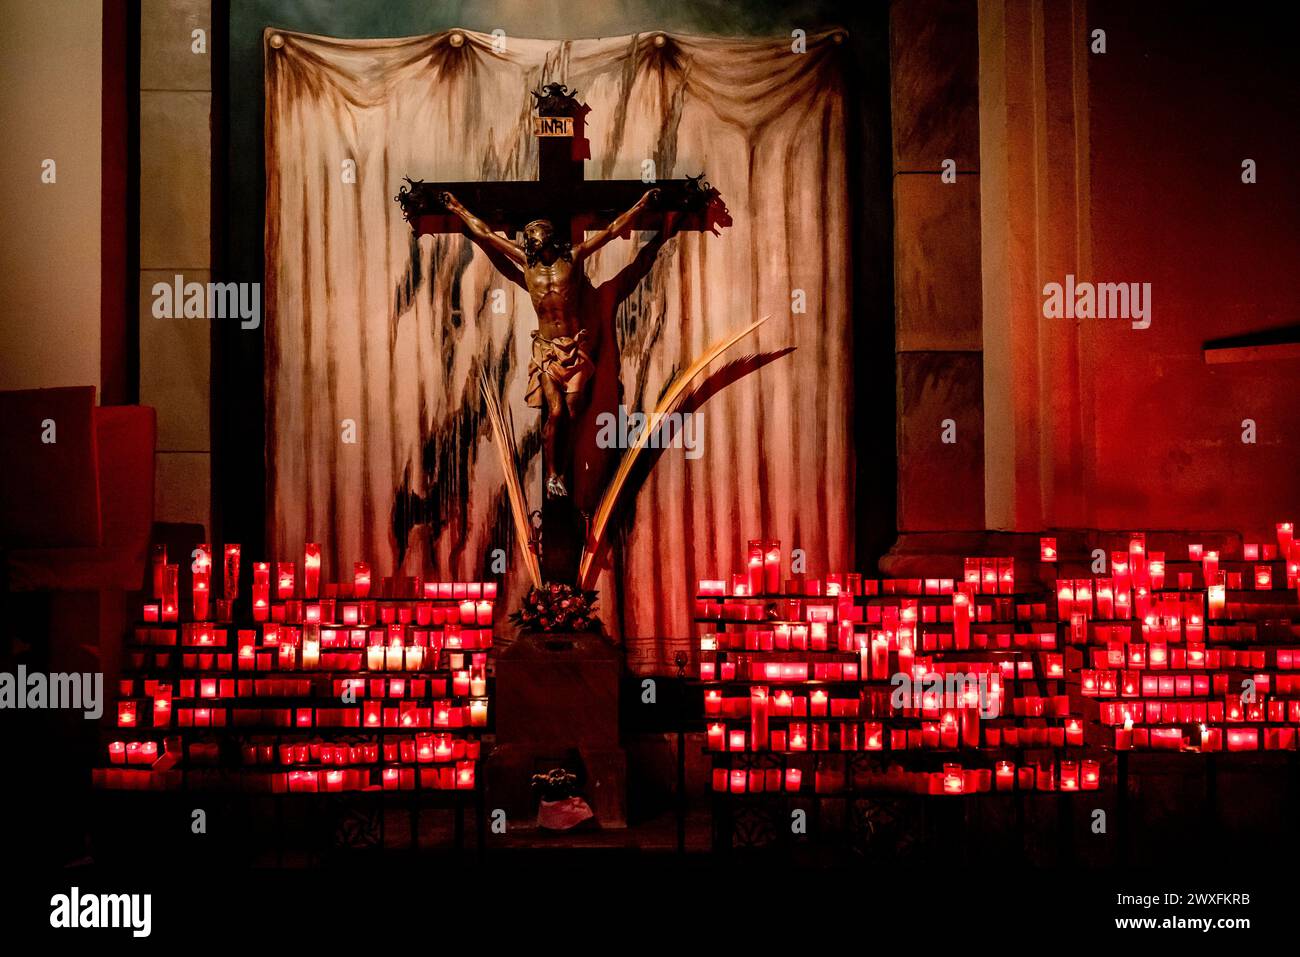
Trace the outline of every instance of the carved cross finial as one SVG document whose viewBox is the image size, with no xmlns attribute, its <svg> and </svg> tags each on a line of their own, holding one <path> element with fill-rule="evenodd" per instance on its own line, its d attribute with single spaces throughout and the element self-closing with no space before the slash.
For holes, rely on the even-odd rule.
<svg viewBox="0 0 1300 957">
<path fill-rule="evenodd" d="M 552 82 L 543 85 L 539 90 L 531 91 L 531 95 L 535 98 L 537 108 L 542 115 L 571 115 L 571 111 L 578 107 L 576 90 L 569 90 L 566 85 L 556 82 Z"/>
</svg>

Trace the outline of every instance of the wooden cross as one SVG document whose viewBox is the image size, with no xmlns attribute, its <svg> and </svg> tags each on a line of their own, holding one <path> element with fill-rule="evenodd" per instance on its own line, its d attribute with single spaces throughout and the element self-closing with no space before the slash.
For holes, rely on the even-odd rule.
<svg viewBox="0 0 1300 957">
<path fill-rule="evenodd" d="M 549 219 L 562 234 L 567 230 L 572 242 L 580 242 L 585 232 L 604 227 L 652 188 L 660 189 L 659 209 L 646 211 L 633 225 L 634 229 L 651 230 L 661 228 L 663 213 L 671 209 L 679 213 L 674 230 L 708 230 L 708 204 L 719 195 L 700 177 L 669 180 L 585 180 L 584 163 L 591 153 L 584 131 L 587 108 L 563 84 L 552 83 L 532 93 L 537 105 L 533 133 L 538 139 L 539 178 L 528 181 L 427 182 L 409 179 L 396 198 L 417 235 L 460 234 L 465 230 L 460 220 L 445 209 L 438 197 L 444 191 L 450 191 L 489 226 L 512 236 L 533 220 Z"/>
<path fill-rule="evenodd" d="M 513 236 L 534 220 L 549 219 L 557 233 L 577 245 L 586 232 L 601 229 L 635 204 L 648 189 L 659 189 L 658 204 L 639 213 L 629 228 L 640 230 L 662 230 L 666 211 L 674 211 L 673 231 L 713 231 L 721 204 L 717 192 L 699 177 L 671 180 L 585 180 L 584 163 L 590 155 L 590 145 L 584 134 L 585 118 L 590 109 L 562 84 L 552 83 L 533 93 L 537 111 L 533 118 L 533 133 L 538 139 L 538 179 L 530 181 L 427 182 L 408 178 L 396 198 L 417 236 L 465 233 L 465 224 L 442 204 L 441 195 L 449 191 L 493 230 Z M 544 581 L 574 582 L 585 534 L 585 522 L 572 503 L 572 497 L 556 498 L 542 495 L 542 568 Z"/>
</svg>

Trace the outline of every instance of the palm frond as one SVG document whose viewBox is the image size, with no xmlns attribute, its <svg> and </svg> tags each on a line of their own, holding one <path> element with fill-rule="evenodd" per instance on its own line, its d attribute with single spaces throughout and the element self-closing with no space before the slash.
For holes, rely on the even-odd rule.
<svg viewBox="0 0 1300 957">
<path fill-rule="evenodd" d="M 527 570 L 534 587 L 541 587 L 541 572 L 533 540 L 532 527 L 519 469 L 518 453 L 513 428 L 512 419 L 503 414 L 498 397 L 484 379 L 480 378 L 480 386 L 502 467 L 508 498 L 515 527 L 515 535 Z"/>
<path fill-rule="evenodd" d="M 636 443 L 625 451 L 615 475 L 604 493 L 591 523 L 579 566 L 579 588 L 588 589 L 594 587 L 592 581 L 594 565 L 612 516 L 637 461 L 655 429 L 648 427 L 641 432 Z M 744 328 L 714 343 L 683 372 L 672 383 L 663 393 L 648 421 L 661 423 L 662 417 L 672 413 L 685 396 L 689 385 L 711 362 L 737 342 L 766 322 L 769 316 L 765 315 Z"/>
</svg>

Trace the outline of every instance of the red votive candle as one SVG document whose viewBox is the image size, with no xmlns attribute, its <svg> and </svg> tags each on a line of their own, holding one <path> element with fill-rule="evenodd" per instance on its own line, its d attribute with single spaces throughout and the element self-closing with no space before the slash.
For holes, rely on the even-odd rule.
<svg viewBox="0 0 1300 957">
<path fill-rule="evenodd" d="M 456 764 L 456 789 L 471 790 L 474 788 L 475 776 L 475 769 L 473 761 L 458 761 Z"/>
<path fill-rule="evenodd" d="M 1088 579 L 1080 579 L 1075 582 L 1073 605 L 1073 612 L 1082 612 L 1088 616 L 1093 616 L 1093 599 L 1092 582 Z"/>
<path fill-rule="evenodd" d="M 1132 616 L 1132 603 L 1131 594 L 1127 591 L 1120 591 L 1115 594 L 1114 601 L 1114 616 L 1116 620 L 1129 620 Z"/>
<path fill-rule="evenodd" d="M 999 560 L 995 558 L 981 559 L 981 594 L 997 594 L 999 590 Z"/>
<path fill-rule="evenodd" d="M 968 586 L 964 584 L 961 589 L 954 591 L 952 596 L 953 608 L 953 623 L 954 641 L 958 649 L 969 648 L 971 629 L 971 597 L 967 591 Z M 887 677 L 883 674 L 878 677 Z"/>
<path fill-rule="evenodd" d="M 1226 586 L 1221 583 L 1216 582 L 1207 587 L 1208 618 L 1212 620 L 1223 618 L 1226 606 Z"/>
<path fill-rule="evenodd" d="M 1145 536 L 1139 532 L 1130 537 L 1128 550 L 1131 572 L 1136 580 L 1141 580 L 1145 574 L 1146 562 Z"/>
<path fill-rule="evenodd" d="M 120 700 L 118 703 L 118 727 L 137 727 L 137 702 L 134 700 Z"/>
<path fill-rule="evenodd" d="M 1057 539 L 1054 537 L 1040 537 L 1040 560 L 1046 563 L 1057 561 Z"/>
<path fill-rule="evenodd" d="M 192 576 L 192 604 L 193 618 L 197 621 L 205 621 L 209 618 L 210 578 L 209 573 L 202 573 L 195 571 Z"/>
<path fill-rule="evenodd" d="M 777 594 L 780 590 L 780 567 L 781 559 L 780 542 L 775 540 L 766 541 L 764 548 L 763 570 L 764 574 L 764 590 L 769 594 Z"/>
<path fill-rule="evenodd" d="M 1088 759 L 1081 762 L 1081 782 L 1083 790 L 1096 790 L 1100 788 L 1100 763 L 1094 759 Z"/>
<path fill-rule="evenodd" d="M 802 723 L 795 723 L 790 725 L 788 736 L 788 749 L 791 751 L 807 751 L 808 747 L 806 725 Z"/>
<path fill-rule="evenodd" d="M 178 586 L 179 578 L 179 565 L 169 564 L 163 567 L 163 577 L 161 601 L 161 617 L 164 622 L 178 622 L 179 590 Z"/>
<path fill-rule="evenodd" d="M 1130 590 L 1134 579 L 1130 573 L 1130 560 L 1127 552 L 1111 552 L 1111 571 L 1114 588 L 1117 592 Z"/>
<path fill-rule="evenodd" d="M 827 692 L 821 688 L 812 689 L 809 699 L 809 714 L 813 717 L 826 717 L 828 713 L 828 702 L 829 700 Z"/>
<path fill-rule="evenodd" d="M 1014 558 L 998 558 L 997 562 L 998 584 L 998 593 L 1005 595 L 1014 594 L 1015 589 Z"/>
<path fill-rule="evenodd" d="M 748 545 L 748 555 L 746 569 L 746 595 L 760 595 L 763 591 L 763 573 L 765 545 L 764 540 L 751 540 Z"/>
<path fill-rule="evenodd" d="M 354 562 L 354 596 L 359 599 L 365 598 L 369 595 L 371 584 L 371 570 L 369 564 L 365 562 Z"/>
<path fill-rule="evenodd" d="M 159 687 L 155 691 L 153 702 L 153 723 L 155 727 L 167 727 L 171 721 L 172 696 L 170 688 Z"/>
<path fill-rule="evenodd" d="M 1074 597 L 1074 590 L 1073 581 L 1066 579 L 1058 580 L 1057 589 L 1058 619 L 1064 621 L 1069 619 L 1073 611 Z"/>
<path fill-rule="evenodd" d="M 1151 588 L 1157 590 L 1164 588 L 1165 572 L 1165 552 L 1153 552 L 1149 554 L 1148 569 Z"/>
<path fill-rule="evenodd" d="M 152 597 L 159 599 L 163 598 L 164 582 L 164 569 L 167 563 L 167 550 L 165 544 L 154 544 L 152 548 L 152 582 L 153 592 Z"/>
<path fill-rule="evenodd" d="M 319 595 L 319 591 L 321 564 L 321 546 L 317 543 L 306 543 L 304 547 L 304 566 L 303 585 L 304 597 L 315 600 Z"/>
<path fill-rule="evenodd" d="M 295 565 L 291 562 L 277 562 L 277 598 L 282 601 L 292 599 L 295 591 Z"/>
<path fill-rule="evenodd" d="M 1276 524 L 1276 534 L 1279 552 L 1282 557 L 1286 557 L 1289 553 L 1294 540 L 1294 525 L 1291 521 L 1281 522 Z"/>
<path fill-rule="evenodd" d="M 1079 769 L 1077 762 L 1070 761 L 1068 762 L 1061 762 L 1060 766 L 1059 789 L 1063 791 L 1075 791 L 1080 790 Z"/>
<path fill-rule="evenodd" d="M 705 715 L 718 715 L 722 713 L 722 701 L 721 692 L 716 689 L 709 689 L 705 694 L 704 701 Z"/>
<path fill-rule="evenodd" d="M 252 611 L 254 622 L 267 622 L 269 615 L 270 604 L 269 597 L 269 584 L 253 584 L 252 589 Z"/>
<path fill-rule="evenodd" d="M 721 751 L 725 750 L 725 728 L 723 724 L 719 723 L 714 723 L 709 725 L 707 733 L 708 749 L 711 751 Z"/>
<path fill-rule="evenodd" d="M 1098 579 L 1096 587 L 1097 617 L 1105 622 L 1114 618 L 1114 588 L 1112 579 Z"/>
<path fill-rule="evenodd" d="M 210 575 L 212 570 L 211 547 L 208 543 L 203 543 L 195 546 L 192 555 L 192 563 L 191 570 L 193 574 L 201 574 Z"/>
<path fill-rule="evenodd" d="M 1004 759 L 996 763 L 995 770 L 995 783 L 996 789 L 1000 791 L 1013 790 L 1015 782 L 1015 772 L 1013 763 Z"/>
<path fill-rule="evenodd" d="M 767 748 L 769 736 L 769 701 L 768 688 L 764 686 L 757 686 L 751 689 L 750 701 L 751 723 L 751 736 L 754 750 L 762 750 Z"/>
<path fill-rule="evenodd" d="M 234 602 L 238 596 L 241 553 L 241 548 L 239 544 L 226 544 L 223 548 L 223 597 L 228 602 Z"/>
</svg>

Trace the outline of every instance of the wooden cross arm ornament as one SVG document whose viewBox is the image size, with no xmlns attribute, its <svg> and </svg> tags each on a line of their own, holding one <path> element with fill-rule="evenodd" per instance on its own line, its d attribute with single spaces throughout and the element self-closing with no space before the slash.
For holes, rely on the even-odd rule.
<svg viewBox="0 0 1300 957">
<path fill-rule="evenodd" d="M 506 182 L 476 181 L 431 183 L 407 178 L 395 198 L 417 236 L 463 232 L 464 223 L 446 206 L 443 197 L 448 192 L 492 230 L 514 235 L 530 222 L 539 219 L 570 223 L 576 232 L 603 229 L 636 204 L 646 191 L 655 191 L 655 201 L 640 208 L 625 227 L 637 230 L 661 230 L 666 213 L 675 212 L 674 231 L 716 231 L 717 227 L 730 225 L 730 217 L 718 191 L 705 181 L 702 175 L 647 184 L 638 181 L 588 180 L 548 195 L 536 181 Z"/>
</svg>

